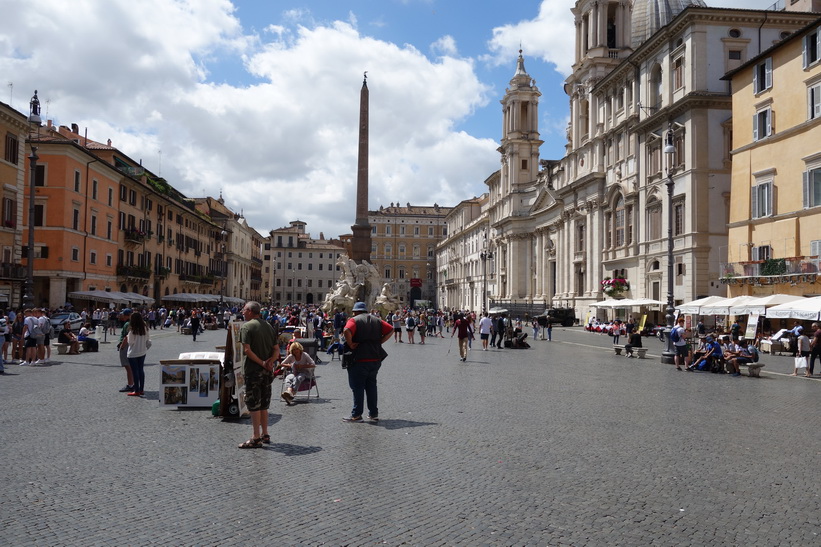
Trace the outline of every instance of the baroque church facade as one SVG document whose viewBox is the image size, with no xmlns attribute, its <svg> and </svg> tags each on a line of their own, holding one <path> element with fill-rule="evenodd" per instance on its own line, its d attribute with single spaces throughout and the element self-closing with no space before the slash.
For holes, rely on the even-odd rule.
<svg viewBox="0 0 821 547">
<path fill-rule="evenodd" d="M 488 306 L 502 307 L 518 314 L 537 314 L 549 307 L 573 307 L 581 319 L 604 297 L 602 282 L 609 278 L 625 280 L 616 296 L 666 300 L 668 220 L 674 239 L 674 298 L 677 303 L 727 291 L 719 281 L 720 264 L 727 258 L 727 227 L 730 205 L 732 122 L 731 88 L 722 76 L 811 21 L 815 15 L 797 12 L 708 8 L 699 0 L 579 0 L 572 9 L 576 22 L 575 61 L 564 86 L 571 105 L 564 158 L 556 160 L 540 159 L 539 109 L 540 90 L 527 72 L 521 50 L 513 78 L 502 100 L 503 132 L 500 143 L 501 169 L 487 179 L 487 246 L 493 259 Z M 673 180 L 672 204 L 668 205 L 666 182 Z M 650 321 L 663 322 L 661 310 L 650 315 Z M 458 307 L 463 303 L 449 300 L 446 305 Z"/>
</svg>

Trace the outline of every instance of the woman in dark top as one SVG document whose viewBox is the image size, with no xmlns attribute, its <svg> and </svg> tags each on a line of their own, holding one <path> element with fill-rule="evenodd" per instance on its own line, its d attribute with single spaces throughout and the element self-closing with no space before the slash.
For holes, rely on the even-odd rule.
<svg viewBox="0 0 821 547">
<path fill-rule="evenodd" d="M 625 345 L 625 352 L 627 357 L 633 357 L 633 348 L 642 348 L 642 342 L 640 333 L 634 330 L 629 336 L 628 344 Z"/>
</svg>

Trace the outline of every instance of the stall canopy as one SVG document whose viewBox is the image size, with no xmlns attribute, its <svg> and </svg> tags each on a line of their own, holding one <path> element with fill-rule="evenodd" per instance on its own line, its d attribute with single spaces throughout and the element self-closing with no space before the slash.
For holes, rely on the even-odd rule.
<svg viewBox="0 0 821 547">
<path fill-rule="evenodd" d="M 609 299 L 591 304 L 592 307 L 611 309 L 629 308 L 636 307 L 663 305 L 665 303 L 657 300 L 642 298 L 640 299 Z"/>
<path fill-rule="evenodd" d="M 756 297 L 745 295 L 736 297 L 723 299 L 712 304 L 701 306 L 700 311 L 700 315 L 730 315 L 730 308 L 744 304 L 756 299 Z"/>
<path fill-rule="evenodd" d="M 137 293 L 129 292 L 128 293 L 124 293 L 128 298 L 130 302 L 135 303 L 140 303 L 146 305 L 152 305 L 155 301 L 154 299 L 147 296 L 144 296 Z"/>
<path fill-rule="evenodd" d="M 220 295 L 192 293 L 179 293 L 177 294 L 173 294 L 162 297 L 163 301 L 171 302 L 190 303 L 188 304 L 199 303 L 210 303 L 219 302 L 221 299 Z M 235 297 L 222 296 L 222 301 L 228 304 L 244 304 L 245 300 Z"/>
<path fill-rule="evenodd" d="M 702 307 L 711 305 L 726 299 L 726 297 L 718 296 L 709 296 L 680 305 L 677 308 L 680 314 L 685 314 L 700 315 Z"/>
<path fill-rule="evenodd" d="M 821 315 L 821 296 L 801 299 L 771 307 L 766 310 L 766 317 L 771 318 L 789 318 L 803 320 L 818 320 Z"/>
<path fill-rule="evenodd" d="M 730 307 L 729 311 L 731 315 L 747 315 L 754 314 L 763 315 L 767 308 L 804 299 L 804 297 L 794 295 L 780 294 L 767 295 L 769 296 L 758 297 L 743 303 Z"/>
<path fill-rule="evenodd" d="M 92 291 L 77 291 L 69 293 L 67 297 L 80 300 L 87 300 L 95 302 L 113 302 L 119 304 L 127 304 L 131 301 L 128 295 L 125 293 L 114 291 L 107 291 L 96 290 Z"/>
</svg>

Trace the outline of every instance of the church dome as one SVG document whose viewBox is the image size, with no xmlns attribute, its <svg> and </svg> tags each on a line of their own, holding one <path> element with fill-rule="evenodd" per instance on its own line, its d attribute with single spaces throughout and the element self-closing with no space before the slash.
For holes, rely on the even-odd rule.
<svg viewBox="0 0 821 547">
<path fill-rule="evenodd" d="M 634 0 L 633 4 L 631 25 L 632 29 L 632 47 L 635 49 L 648 39 L 660 29 L 669 23 L 685 9 L 690 6 L 707 7 L 703 0 Z"/>
</svg>

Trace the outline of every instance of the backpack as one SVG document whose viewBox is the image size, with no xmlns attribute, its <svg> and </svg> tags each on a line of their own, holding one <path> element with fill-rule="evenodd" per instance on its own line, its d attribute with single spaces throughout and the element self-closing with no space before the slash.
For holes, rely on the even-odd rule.
<svg viewBox="0 0 821 547">
<path fill-rule="evenodd" d="M 703 358 L 697 363 L 696 369 L 700 371 L 707 371 L 711 370 L 711 367 L 710 360 Z"/>
<path fill-rule="evenodd" d="M 670 336 L 673 343 L 674 342 L 675 343 L 680 341 L 681 340 L 681 336 L 679 331 L 679 327 L 674 327 L 671 332 Z"/>
<path fill-rule="evenodd" d="M 54 328 L 51 323 L 49 317 L 44 317 L 45 321 L 43 331 L 45 335 L 51 338 L 56 337 L 56 333 Z"/>
<path fill-rule="evenodd" d="M 413 317 L 408 317 L 407 322 L 407 328 L 414 328 L 416 325 L 416 323 Z"/>
<path fill-rule="evenodd" d="M 759 361 L 759 353 L 757 349 L 753 346 L 748 346 L 748 350 L 750 353 L 753 362 L 756 363 Z"/>
<path fill-rule="evenodd" d="M 40 325 L 38 318 L 32 317 L 33 321 L 32 322 L 32 327 L 30 330 L 30 336 L 35 337 L 43 337 L 43 332 Z"/>
</svg>

